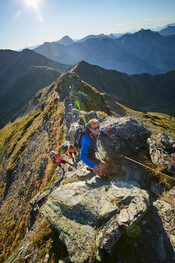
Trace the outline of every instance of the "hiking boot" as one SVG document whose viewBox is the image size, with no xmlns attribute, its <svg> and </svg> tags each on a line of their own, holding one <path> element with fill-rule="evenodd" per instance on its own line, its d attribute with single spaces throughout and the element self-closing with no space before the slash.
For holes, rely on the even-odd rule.
<svg viewBox="0 0 175 263">
<path fill-rule="evenodd" d="M 99 175 L 101 179 L 105 180 L 106 181 L 110 180 L 109 179 L 109 177 L 108 176 L 104 174 L 105 175 Z"/>
</svg>

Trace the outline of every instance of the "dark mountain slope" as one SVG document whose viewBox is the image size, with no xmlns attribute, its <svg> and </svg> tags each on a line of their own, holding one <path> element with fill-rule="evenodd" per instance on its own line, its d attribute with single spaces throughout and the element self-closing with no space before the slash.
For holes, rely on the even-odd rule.
<svg viewBox="0 0 175 263">
<path fill-rule="evenodd" d="M 17 52 L 9 50 L 0 50 L 0 117 L 1 121 L 0 123 L 0 127 L 3 127 L 18 110 L 29 101 L 36 92 L 40 89 L 47 85 L 48 85 L 61 75 L 68 67 L 68 66 L 55 62 L 33 51 L 29 50 L 25 50 L 21 52 Z"/>
<path fill-rule="evenodd" d="M 74 64 L 82 60 L 92 64 L 98 65 L 107 69 L 113 69 L 130 74 L 141 73 L 145 73 L 156 74 L 168 71 L 175 68 L 175 36 L 170 36 L 166 37 L 150 30 L 141 30 L 134 34 L 127 34 L 118 39 L 112 39 L 108 37 L 90 38 L 80 43 L 76 43 L 66 46 L 54 43 L 45 43 L 35 49 L 35 51 L 61 63 Z"/>
<path fill-rule="evenodd" d="M 20 62 L 21 64 L 26 65 L 42 66 L 46 66 L 60 71 L 61 72 L 65 71 L 66 68 L 67 70 L 67 66 L 60 63 L 58 63 L 47 58 L 31 50 L 27 49 L 24 50 L 20 52 L 9 50 L 0 50 L 0 69 L 2 70 L 4 67 L 5 65 L 5 68 L 14 65 L 14 63 Z"/>
<path fill-rule="evenodd" d="M 175 63 L 174 65 L 175 57 L 175 36 L 171 36 L 165 37 L 160 35 L 156 32 L 152 32 L 151 30 L 143 30 L 143 29 L 138 32 L 132 35 L 126 35 L 122 37 L 118 40 L 126 50 L 127 50 L 137 57 L 140 58 L 149 65 L 150 69 L 145 70 L 145 72 L 156 74 L 171 70 L 171 69 L 175 68 Z"/>
<path fill-rule="evenodd" d="M 81 79 L 82 79 L 99 90 L 101 92 L 105 92 L 110 95 L 118 101 L 127 106 L 135 110 L 146 111 L 153 111 L 165 113 L 170 115 L 175 116 L 175 106 L 174 102 L 175 92 L 175 70 L 163 74 L 155 75 L 144 74 L 136 75 L 129 75 L 112 70 L 106 70 L 103 68 L 97 66 L 91 65 L 83 61 L 81 61 L 72 68 L 72 71 L 79 75 Z"/>
</svg>

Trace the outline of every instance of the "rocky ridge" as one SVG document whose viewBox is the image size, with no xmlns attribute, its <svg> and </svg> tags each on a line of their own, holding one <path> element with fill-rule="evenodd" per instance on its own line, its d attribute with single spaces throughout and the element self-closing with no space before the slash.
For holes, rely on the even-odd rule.
<svg viewBox="0 0 175 263">
<path fill-rule="evenodd" d="M 163 200 L 156 200 L 154 194 L 162 194 L 166 189 L 150 178 L 149 173 L 130 162 L 120 157 L 121 154 L 129 156 L 138 159 L 138 154 L 146 143 L 147 138 L 152 134 L 138 121 L 130 117 L 115 118 L 109 116 L 99 115 L 95 112 L 88 112 L 88 107 L 92 108 L 96 111 L 96 104 L 100 103 L 101 107 L 100 110 L 105 112 L 111 115 L 110 109 L 105 101 L 103 96 L 94 91 L 93 96 L 87 86 L 82 87 L 82 83 L 78 77 L 74 74 L 66 73 L 55 83 L 49 88 L 56 91 L 59 100 L 64 103 L 63 131 L 66 131 L 66 141 L 62 145 L 62 150 L 73 140 L 73 133 L 77 125 L 84 123 L 83 118 L 87 121 L 93 117 L 99 118 L 101 127 L 109 125 L 111 129 L 109 135 L 103 135 L 99 136 L 98 145 L 98 156 L 105 159 L 109 164 L 107 174 L 107 179 L 101 178 L 87 171 L 86 167 L 81 161 L 77 160 L 73 168 L 67 167 L 64 176 L 61 170 L 57 168 L 56 173 L 58 177 L 58 181 L 35 196 L 30 202 L 32 208 L 30 213 L 30 217 L 28 222 L 29 228 L 29 233 L 19 247 L 6 262 L 37 262 L 37 257 L 39 253 L 30 236 L 33 231 L 37 231 L 37 217 L 46 218 L 54 229 L 58 231 L 58 238 L 66 247 L 67 252 L 65 258 L 59 262 L 126 262 L 130 263 L 141 262 L 172 262 L 175 258 L 174 247 L 175 249 L 174 239 L 175 233 L 173 220 L 174 216 L 174 188 L 170 192 L 166 194 Z M 39 261 L 44 262 L 50 262 L 50 256 L 48 253 Z M 79 100 L 79 110 L 75 105 L 75 100 Z M 34 246 L 33 250 L 28 248 Z M 81 109 L 87 109 L 83 112 Z"/>
</svg>

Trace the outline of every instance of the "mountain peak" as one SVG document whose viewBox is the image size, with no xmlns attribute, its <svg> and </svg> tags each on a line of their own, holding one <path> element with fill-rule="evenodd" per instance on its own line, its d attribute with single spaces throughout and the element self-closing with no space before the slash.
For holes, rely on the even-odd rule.
<svg viewBox="0 0 175 263">
<path fill-rule="evenodd" d="M 156 37 L 160 37 L 160 34 L 158 32 L 154 32 L 149 29 L 143 29 L 143 28 L 137 32 L 132 35 L 135 36 L 139 38 L 144 38 L 147 37 L 145 38 Z"/>
<path fill-rule="evenodd" d="M 57 41 L 57 43 L 61 44 L 65 46 L 68 46 L 74 43 L 74 41 L 67 35 L 61 38 L 61 39 Z"/>
<path fill-rule="evenodd" d="M 134 33 L 136 34 L 141 32 L 144 33 L 150 34 L 155 33 L 149 29 L 147 29 L 141 28 L 138 32 Z"/>
</svg>

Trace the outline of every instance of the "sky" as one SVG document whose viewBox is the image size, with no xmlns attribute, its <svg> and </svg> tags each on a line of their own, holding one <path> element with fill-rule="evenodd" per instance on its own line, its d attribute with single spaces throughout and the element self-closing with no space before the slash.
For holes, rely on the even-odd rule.
<svg viewBox="0 0 175 263">
<path fill-rule="evenodd" d="M 151 29 L 164 26 L 171 23 L 175 23 L 175 0 L 0 0 L 0 49 L 8 49 L 17 50 L 48 42 L 59 41 L 63 36 L 67 35 L 74 40 L 79 39 L 91 34 L 97 35 L 102 33 L 107 34 L 114 33 L 122 33 L 138 31 L 142 28 L 147 29 Z"/>
</svg>

